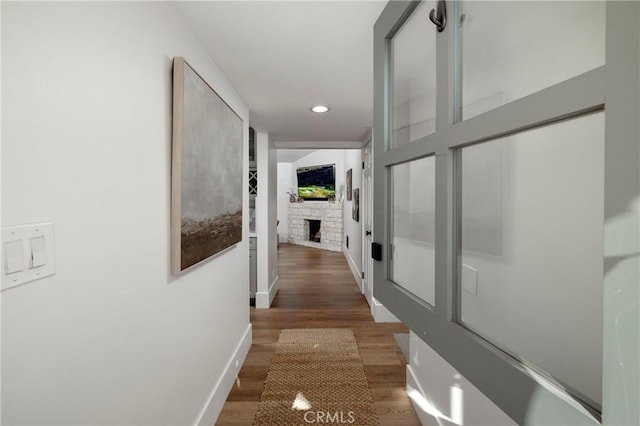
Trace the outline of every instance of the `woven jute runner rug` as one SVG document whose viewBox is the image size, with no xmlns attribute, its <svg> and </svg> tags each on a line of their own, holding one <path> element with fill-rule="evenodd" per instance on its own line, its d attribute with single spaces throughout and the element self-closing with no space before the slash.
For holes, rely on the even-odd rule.
<svg viewBox="0 0 640 426">
<path fill-rule="evenodd" d="M 282 331 L 270 367 L 254 422 L 254 426 L 275 426 L 320 424 L 379 425 L 378 418 L 354 335 L 352 329 L 288 329 Z"/>
</svg>

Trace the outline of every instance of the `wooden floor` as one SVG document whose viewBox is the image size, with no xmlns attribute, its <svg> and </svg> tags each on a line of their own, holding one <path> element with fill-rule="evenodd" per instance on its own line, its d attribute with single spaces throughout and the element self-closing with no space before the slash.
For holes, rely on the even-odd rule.
<svg viewBox="0 0 640 426">
<path fill-rule="evenodd" d="M 406 361 L 392 334 L 409 331 L 401 324 L 378 324 L 373 321 L 368 304 L 358 287 L 342 253 L 322 250 L 281 243 L 278 255 L 279 291 L 270 309 L 251 309 L 251 322 L 253 326 L 253 343 L 246 360 L 240 371 L 237 381 L 226 402 L 216 424 L 221 425 L 251 425 L 258 405 L 271 360 L 281 330 L 289 328 L 318 328 L 347 327 L 353 329 L 371 389 L 381 426 L 400 425 L 404 426 L 421 425 L 405 392 L 405 369 Z"/>
</svg>

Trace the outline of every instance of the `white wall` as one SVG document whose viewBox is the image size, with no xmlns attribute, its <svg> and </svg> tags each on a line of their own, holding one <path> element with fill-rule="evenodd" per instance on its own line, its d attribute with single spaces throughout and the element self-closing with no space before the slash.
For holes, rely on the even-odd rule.
<svg viewBox="0 0 640 426">
<path fill-rule="evenodd" d="M 50 220 L 56 223 L 56 275 L 2 293 L 2 420 L 4 424 L 125 424 L 184 425 L 196 423 L 249 326 L 248 291 L 247 199 L 245 195 L 243 240 L 238 246 L 179 277 L 169 275 L 169 224 L 171 149 L 171 73 L 173 56 L 184 56 L 245 121 L 245 153 L 248 139 L 248 110 L 236 92 L 166 3 L 131 3 L 2 3 L 2 152 L 2 226 Z M 224 402 L 227 393 L 212 396 Z M 244 176 L 248 168 L 245 154 Z"/>
<path fill-rule="evenodd" d="M 2 224 L 2 193 L 1 191 L 3 178 L 2 180 L 3 173 L 2 166 L 2 156 L 1 154 L 2 148 L 0 143 L 0 224 Z M 0 292 L 0 343 L 2 339 L 2 319 L 3 315 L 2 308 L 2 292 Z M 2 383 L 2 369 L 0 368 L 0 424 L 2 417 L 2 404 L 1 400 L 2 390 L 1 381 Z M 0 46 L 2 46 L 2 25 L 1 12 L 0 15 Z M 0 53 L 0 81 L 2 81 L 2 56 Z M 0 134 L 4 134 L 2 128 L 2 119 L 0 118 L 0 130 Z M 0 117 L 2 116 L 2 106 L 3 102 L 0 102 Z M 0 248 L 0 256 L 3 256 L 3 252 L 4 248 Z M 2 365 L 2 360 L 1 349 L 0 352 L 0 366 Z M 0 142 L 2 139 L 0 136 Z"/>
<path fill-rule="evenodd" d="M 278 233 L 280 237 L 280 241 L 286 243 L 288 240 L 288 213 L 289 195 L 286 193 L 291 191 L 292 185 L 292 162 L 279 162 L 277 165 L 277 179 L 278 183 L 277 190 L 277 219 L 279 220 Z"/>
<path fill-rule="evenodd" d="M 268 195 L 269 199 L 268 204 L 269 225 L 268 242 L 269 267 L 271 282 L 269 295 L 271 303 L 277 292 L 278 288 L 278 279 L 277 262 L 278 264 L 277 255 L 277 190 L 277 150 L 274 142 L 270 136 L 269 141 L 268 161 L 269 167 L 268 177 L 270 184 Z"/>
<path fill-rule="evenodd" d="M 362 268 L 362 223 L 363 218 L 362 203 L 363 190 L 362 187 L 362 169 L 361 150 L 344 150 L 344 179 L 346 179 L 346 173 L 350 168 L 352 171 L 352 189 L 360 188 L 360 221 L 356 222 L 352 216 L 353 200 L 347 200 L 345 192 L 343 206 L 343 224 L 344 232 L 343 251 L 358 284 L 362 290 L 362 280 L 361 276 Z M 349 248 L 346 247 L 346 237 L 349 236 Z M 346 181 L 345 183 L 345 190 L 346 192 Z"/>
<path fill-rule="evenodd" d="M 256 146 L 258 181 L 258 193 L 256 199 L 256 223 L 257 245 L 257 281 L 256 308 L 269 308 L 278 288 L 277 283 L 277 190 L 278 183 L 277 168 L 277 151 L 274 147 L 268 133 L 256 130 Z"/>
<path fill-rule="evenodd" d="M 411 331 L 410 336 L 410 363 L 407 367 L 407 392 L 423 424 L 491 426 L 516 425 L 514 421 L 505 414 L 486 396 L 416 335 Z"/>
<path fill-rule="evenodd" d="M 455 369 L 443 358 L 411 331 L 410 336 L 410 364 L 407 369 L 407 392 L 423 424 L 434 424 L 456 426 L 468 425 L 479 426 L 504 426 L 517 424 L 485 395 Z M 525 397 L 527 410 L 524 425 L 568 425 L 572 424 L 593 425 L 599 424 L 584 408 L 574 411 L 567 411 L 564 405 L 569 403 L 561 393 L 557 398 L 545 392 L 533 392 Z"/>
</svg>

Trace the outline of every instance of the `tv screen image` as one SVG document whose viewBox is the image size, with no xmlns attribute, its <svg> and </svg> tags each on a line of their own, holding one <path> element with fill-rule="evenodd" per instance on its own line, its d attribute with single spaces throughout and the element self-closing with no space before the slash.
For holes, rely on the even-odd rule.
<svg viewBox="0 0 640 426">
<path fill-rule="evenodd" d="M 330 197 L 335 197 L 335 163 L 328 165 L 301 167 L 296 170 L 298 183 L 298 196 L 305 200 L 326 200 Z"/>
</svg>

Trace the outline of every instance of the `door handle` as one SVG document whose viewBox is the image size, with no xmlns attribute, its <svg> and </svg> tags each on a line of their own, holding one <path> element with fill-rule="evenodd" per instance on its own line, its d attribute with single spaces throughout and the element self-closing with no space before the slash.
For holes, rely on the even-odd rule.
<svg viewBox="0 0 640 426">
<path fill-rule="evenodd" d="M 437 4 L 436 9 L 432 9 L 429 14 L 429 18 L 436 26 L 438 32 L 442 32 L 446 26 L 447 16 L 446 9 L 445 0 L 438 0 Z"/>
</svg>

